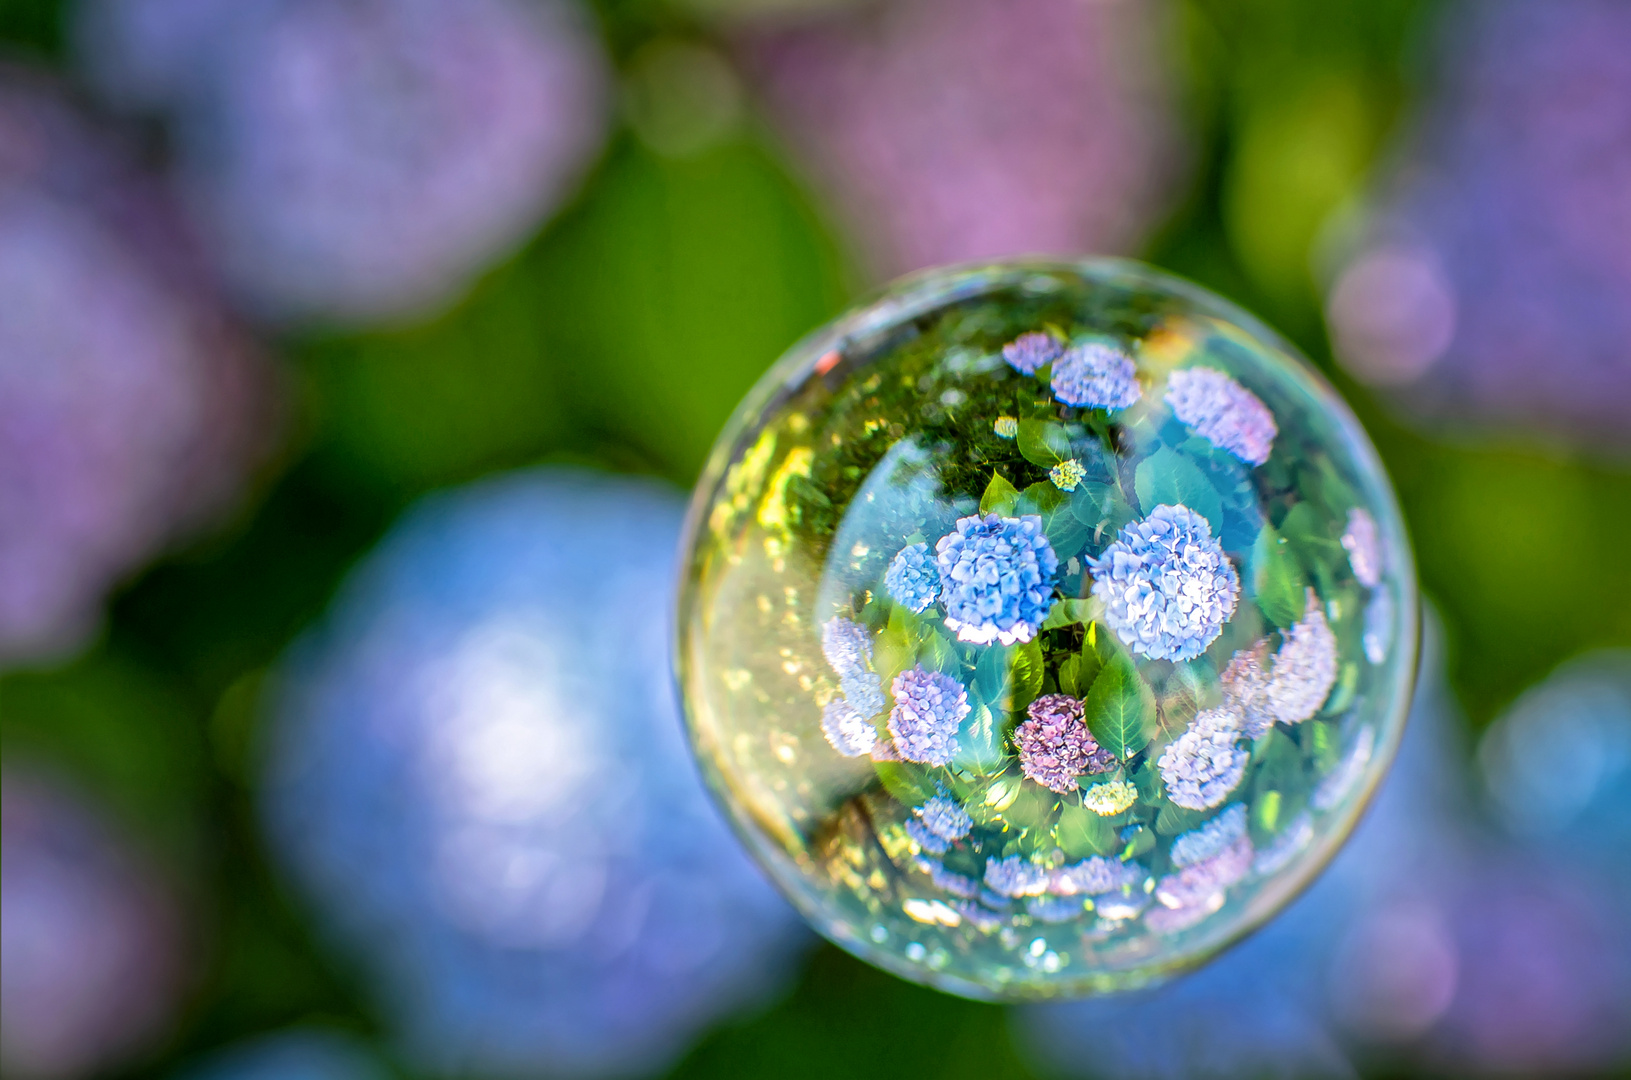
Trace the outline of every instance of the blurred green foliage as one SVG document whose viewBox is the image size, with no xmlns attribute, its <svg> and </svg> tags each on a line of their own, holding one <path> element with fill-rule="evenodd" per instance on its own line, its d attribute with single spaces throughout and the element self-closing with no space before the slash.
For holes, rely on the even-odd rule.
<svg viewBox="0 0 1631 1080">
<path fill-rule="evenodd" d="M 359 991 L 316 945 L 262 860 L 251 806 L 256 689 L 268 665 L 323 608 L 348 567 L 419 493 L 543 458 L 591 459 L 689 482 L 737 400 L 778 353 L 853 297 L 855 278 L 820 212 L 753 126 L 689 159 L 661 158 L 625 134 L 615 141 L 573 205 L 448 312 L 427 323 L 370 333 L 313 335 L 283 342 L 301 402 L 296 434 L 280 473 L 232 528 L 144 573 L 115 600 L 103 639 L 85 656 L 58 668 L 0 678 L 0 743 L 6 756 L 45 760 L 105 796 L 196 892 L 207 951 L 189 1021 L 166 1052 L 131 1075 L 168 1075 L 176 1061 L 233 1038 L 314 1016 L 367 1031 L 373 1023 Z M 1194 147 L 1190 193 L 1144 256 L 1232 297 L 1282 329 L 1337 381 L 1373 434 L 1399 488 L 1415 538 L 1424 588 L 1444 612 L 1455 687 L 1478 724 L 1567 655 L 1603 643 L 1631 644 L 1631 564 L 1618 550 L 1631 532 L 1631 473 L 1527 446 L 1447 446 L 1394 422 L 1328 360 L 1313 262 L 1326 223 L 1354 200 L 1409 97 L 1414 44 L 1433 6 L 1424 0 L 1176 0 L 1171 29 Z M 1026 1076 L 999 1011 L 905 985 L 826 948 L 793 994 L 762 1015 L 713 1034 L 678 1069 L 677 1076 Z M 47 59 L 63 52 L 62 7 L 52 0 L 0 0 L 0 48 Z M 626 56 L 652 34 L 690 27 L 689 17 L 654 0 L 605 0 L 596 7 L 616 56 Z"/>
</svg>

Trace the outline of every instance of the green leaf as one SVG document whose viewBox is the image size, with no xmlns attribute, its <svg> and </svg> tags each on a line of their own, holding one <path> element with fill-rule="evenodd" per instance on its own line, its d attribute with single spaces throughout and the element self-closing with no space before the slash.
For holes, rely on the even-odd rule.
<svg viewBox="0 0 1631 1080">
<path fill-rule="evenodd" d="M 1031 419 L 1020 421 L 1016 441 L 1021 455 L 1029 462 L 1042 468 L 1048 469 L 1073 456 L 1070 437 L 1062 425 L 1044 420 Z"/>
<path fill-rule="evenodd" d="M 1122 845 L 1110 820 L 1083 806 L 1066 804 L 1062 809 L 1054 834 L 1058 845 L 1071 860 L 1081 859 L 1092 855 L 1109 856 L 1118 852 Z"/>
<path fill-rule="evenodd" d="M 1080 684 L 1080 677 L 1082 661 L 1080 656 L 1076 654 L 1070 654 L 1059 665 L 1056 675 L 1061 692 L 1073 697 L 1081 698 Z"/>
<path fill-rule="evenodd" d="M 1044 656 L 1039 642 L 1034 639 L 1013 649 L 1010 659 L 1010 681 L 1011 692 L 1008 704 L 1010 711 L 1017 712 L 1025 709 L 1036 697 L 1040 691 L 1045 677 L 1045 665 Z"/>
<path fill-rule="evenodd" d="M 898 801 L 908 806 L 916 806 L 937 794 L 937 787 L 927 776 L 922 766 L 905 762 L 874 762 L 874 768 L 885 790 Z"/>
<path fill-rule="evenodd" d="M 1252 550 L 1250 586 L 1257 603 L 1267 618 L 1281 628 L 1289 627 L 1304 615 L 1306 604 L 1307 580 L 1290 544 L 1271 526 L 1265 524 Z"/>
<path fill-rule="evenodd" d="M 1100 745 L 1124 761 L 1148 743 L 1148 730 L 1155 717 L 1155 702 L 1153 693 L 1140 675 L 1130 657 L 1122 654 L 1108 662 L 1093 683 L 1085 701 L 1086 725 Z"/>
<path fill-rule="evenodd" d="M 958 731 L 958 750 L 953 762 L 967 772 L 983 775 L 1001 770 L 1006 761 L 1000 733 L 992 712 L 985 703 L 976 701 Z"/>
<path fill-rule="evenodd" d="M 1071 497 L 1049 481 L 1028 486 L 1020 495 L 1014 512 L 1019 515 L 1036 514 L 1042 519 L 1044 532 L 1061 562 L 1076 554 L 1087 540 L 1089 530 L 1073 514 Z"/>
<path fill-rule="evenodd" d="M 1041 630 L 1054 629 L 1085 622 L 1090 605 L 1090 601 L 1083 599 L 1066 599 L 1055 602 L 1047 618 L 1042 625 Z"/>
<path fill-rule="evenodd" d="M 1019 498 L 1019 491 L 998 472 L 993 471 L 992 477 L 981 499 L 979 509 L 982 514 L 995 513 L 1004 517 L 1013 517 Z"/>
<path fill-rule="evenodd" d="M 1193 461 L 1171 449 L 1163 447 L 1138 464 L 1135 474 L 1135 492 L 1146 516 L 1158 505 L 1182 505 L 1207 519 L 1215 537 L 1222 534 L 1222 499 L 1213 484 Z"/>
<path fill-rule="evenodd" d="M 1212 815 L 1212 811 L 1199 811 L 1180 807 L 1168 801 L 1162 808 L 1155 822 L 1155 831 L 1164 836 L 1173 836 L 1190 831 L 1204 824 Z"/>
</svg>

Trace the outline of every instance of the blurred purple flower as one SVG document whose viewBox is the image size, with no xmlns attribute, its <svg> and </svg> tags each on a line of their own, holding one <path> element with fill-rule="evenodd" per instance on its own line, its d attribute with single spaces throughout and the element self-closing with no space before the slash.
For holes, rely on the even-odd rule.
<svg viewBox="0 0 1631 1080">
<path fill-rule="evenodd" d="M 1451 7 L 1440 44 L 1441 68 L 1435 92 L 1417 118 L 1398 165 L 1385 177 L 1356 253 L 1340 273 L 1328 297 L 1328 316 L 1337 353 L 1359 378 L 1394 389 L 1396 403 L 1416 416 L 1627 445 L 1631 437 L 1631 218 L 1631 8 L 1618 0 L 1496 0 Z"/>
<path fill-rule="evenodd" d="M 1039 368 L 1057 360 L 1064 353 L 1064 343 L 1052 334 L 1045 332 L 1026 332 L 1003 346 L 1002 354 L 1007 363 L 1022 375 L 1034 375 Z"/>
<path fill-rule="evenodd" d="M 949 764 L 958 750 L 957 730 L 970 710 L 966 688 L 952 677 L 918 667 L 895 676 L 892 687 L 895 703 L 889 717 L 888 726 L 896 749 L 905 760 L 943 766 Z"/>
<path fill-rule="evenodd" d="M 1204 367 L 1178 369 L 1170 374 L 1164 399 L 1180 422 L 1215 446 L 1252 465 L 1262 465 L 1269 459 L 1278 429 L 1271 413 L 1259 398 L 1223 372 Z"/>
<path fill-rule="evenodd" d="M 763 38 L 752 52 L 774 115 L 786 127 L 796 150 L 832 194 L 882 276 L 931 265 L 1024 252 L 1072 253 L 1129 249 L 1167 200 L 1175 129 L 1155 48 L 1156 11 L 1149 5 L 1086 4 L 1071 0 L 907 0 Z"/>
<path fill-rule="evenodd" d="M 1350 565 L 1357 581 L 1367 588 L 1374 588 L 1381 582 L 1381 549 L 1378 528 L 1374 518 L 1363 507 L 1356 507 L 1349 510 L 1346 526 L 1341 538 L 1341 544 L 1348 554 Z"/>
<path fill-rule="evenodd" d="M 0 66 L 0 664 L 69 650 L 92 631 L 105 591 L 164 547 L 226 511 L 250 471 L 268 452 L 278 412 L 272 372 L 216 305 L 193 260 L 183 231 L 154 183 L 137 172 L 119 144 L 75 114 L 48 84 Z"/>
<path fill-rule="evenodd" d="M 846 698 L 841 695 L 831 700 L 823 710 L 822 731 L 829 744 L 842 755 L 851 757 L 864 756 L 871 752 L 877 741 L 877 732 L 870 722 L 855 709 Z"/>
<path fill-rule="evenodd" d="M 154 1043 L 178 1016 L 188 963 L 183 919 L 176 898 L 158 870 L 89 805 L 42 776 L 7 765 L 0 788 L 3 861 L 0 865 L 0 1068 L 16 1077 L 61 1077 L 85 1075 L 127 1061 Z"/>
<path fill-rule="evenodd" d="M 550 1070 L 591 1075 L 659 1070 L 719 1019 L 773 991 L 805 937 L 793 912 L 768 885 L 720 820 L 694 771 L 666 674 L 673 556 L 684 507 L 679 495 L 653 482 L 553 468 L 515 474 L 428 499 L 410 512 L 352 575 L 323 625 L 292 649 L 280 676 L 262 805 L 272 851 L 315 909 L 322 932 L 360 964 L 389 1026 L 421 1071 L 497 1074 Z"/>
<path fill-rule="evenodd" d="M 1049 875 L 1048 892 L 1060 895 L 1080 895 L 1096 896 L 1135 885 L 1143 880 L 1144 872 L 1138 865 L 1100 856 L 1093 856 L 1088 859 L 1053 870 Z"/>
<path fill-rule="evenodd" d="M 994 892 L 1003 897 L 1039 896 L 1047 891 L 1050 875 L 1047 869 L 1020 855 L 1012 855 L 1007 857 L 990 859 L 986 864 L 984 875 L 985 884 Z"/>
<path fill-rule="evenodd" d="M 218 260 L 244 299 L 269 316 L 366 320 L 405 315 L 448 302 L 485 266 L 515 246 L 568 194 L 600 144 L 605 127 L 608 79 L 599 46 L 574 6 L 547 0 L 98 0 L 81 20 L 86 62 L 112 98 L 167 110 L 179 126 L 180 168 Z"/>
<path fill-rule="evenodd" d="M 1269 712 L 1279 722 L 1294 725 L 1311 718 L 1324 703 L 1337 679 L 1338 644 L 1313 589 L 1308 589 L 1305 615 L 1286 631 L 1281 645 L 1276 651 L 1265 691 Z"/>
<path fill-rule="evenodd" d="M 1098 343 L 1088 343 L 1070 348 L 1054 363 L 1050 387 L 1059 401 L 1070 406 L 1101 408 L 1111 411 L 1125 410 L 1140 399 L 1141 392 L 1132 358 L 1120 350 Z"/>
<path fill-rule="evenodd" d="M 1244 804 L 1235 804 L 1217 815 L 1200 828 L 1183 834 L 1174 840 L 1170 855 L 1173 865 L 1182 868 L 1201 862 L 1216 855 L 1247 834 L 1247 812 Z"/>
</svg>

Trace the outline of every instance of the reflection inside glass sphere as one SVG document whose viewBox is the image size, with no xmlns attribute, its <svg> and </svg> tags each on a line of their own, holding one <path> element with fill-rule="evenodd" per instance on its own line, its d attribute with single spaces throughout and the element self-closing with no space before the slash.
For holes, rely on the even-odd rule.
<svg viewBox="0 0 1631 1080">
<path fill-rule="evenodd" d="M 1267 918 L 1308 882 L 1344 839 L 1396 747 L 1414 666 L 1416 605 L 1410 556 L 1392 493 L 1363 432 L 1326 384 L 1253 319 L 1197 289 L 1128 263 L 1009 263 L 923 275 L 811 336 L 764 379 L 721 440 L 696 496 L 680 622 L 680 673 L 693 740 L 710 780 L 753 849 L 814 923 L 842 945 L 902 975 L 975 997 L 1030 998 L 1129 988 L 1196 964 Z"/>
</svg>

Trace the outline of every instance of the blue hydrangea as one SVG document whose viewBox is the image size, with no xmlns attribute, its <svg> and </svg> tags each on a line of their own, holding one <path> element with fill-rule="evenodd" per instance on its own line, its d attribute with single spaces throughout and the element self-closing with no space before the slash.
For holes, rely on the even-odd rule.
<svg viewBox="0 0 1631 1080">
<path fill-rule="evenodd" d="M 1040 368 L 1058 358 L 1064 350 L 1062 342 L 1051 334 L 1043 332 L 1029 332 L 1019 336 L 1004 346 L 1002 351 L 1004 359 L 1016 370 L 1025 375 L 1032 375 Z"/>
<path fill-rule="evenodd" d="M 879 678 L 875 673 L 862 669 L 840 678 L 840 686 L 844 699 L 862 717 L 871 718 L 885 711 L 887 704 Z"/>
<path fill-rule="evenodd" d="M 1229 847 L 1246 834 L 1247 816 L 1244 804 L 1236 803 L 1197 829 L 1184 833 L 1173 842 L 1170 855 L 1173 865 L 1182 868 L 1198 863 L 1215 855 Z"/>
<path fill-rule="evenodd" d="M 957 841 L 968 835 L 972 828 L 972 819 L 957 802 L 941 794 L 928 800 L 914 811 L 927 829 L 944 841 Z"/>
<path fill-rule="evenodd" d="M 963 641 L 985 645 L 999 640 L 1004 646 L 1032 640 L 1053 604 L 1053 584 L 1059 561 L 1042 529 L 1041 517 L 1004 518 L 994 514 L 961 518 L 952 532 L 941 538 L 936 547 L 946 625 Z"/>
<path fill-rule="evenodd" d="M 683 515 L 680 495 L 651 482 L 575 470 L 542 468 L 433 496 L 408 513 L 341 589 L 333 611 L 281 666 L 261 792 L 270 848 L 289 881 L 304 894 L 325 935 L 353 962 L 416 1074 L 507 1075 L 549 1070 L 585 1076 L 660 1073 L 714 1022 L 774 992 L 806 936 L 799 921 L 736 841 L 696 775 L 668 680 L 669 630 L 641 600 L 667 594 Z"/>
<path fill-rule="evenodd" d="M 936 863 L 929 867 L 929 875 L 934 884 L 950 894 L 967 899 L 977 896 L 980 890 L 978 882 L 964 875 L 945 869 L 943 865 Z"/>
<path fill-rule="evenodd" d="M 1213 709 L 1200 712 L 1185 733 L 1168 745 L 1156 765 L 1173 804 L 1192 810 L 1208 809 L 1220 805 L 1240 783 L 1250 759 L 1250 749 L 1240 746 L 1240 718 L 1229 710 Z"/>
<path fill-rule="evenodd" d="M 919 846 L 925 852 L 935 855 L 942 855 L 948 850 L 950 845 L 946 839 L 937 835 L 923 822 L 913 818 L 907 822 L 905 828 L 907 833 Z"/>
<path fill-rule="evenodd" d="M 927 544 L 920 542 L 906 546 L 895 556 L 885 576 L 885 588 L 895 601 L 915 613 L 920 613 L 935 602 L 939 595 L 941 586 L 940 577 L 934 558 L 929 554 Z"/>
<path fill-rule="evenodd" d="M 1093 595 L 1104 604 L 1107 623 L 1132 651 L 1156 659 L 1184 661 L 1198 657 L 1219 634 L 1236 609 L 1239 591 L 1239 576 L 1214 538 L 1207 520 L 1182 505 L 1159 505 L 1145 518 L 1123 527 L 1118 538 L 1090 565 L 1094 575 Z"/>
<path fill-rule="evenodd" d="M 822 627 L 822 651 L 829 664 L 840 678 L 869 669 L 872 657 L 870 636 L 865 629 L 848 618 L 838 616 L 828 620 Z"/>
<path fill-rule="evenodd" d="M 970 710 L 966 688 L 956 680 L 941 673 L 928 671 L 920 666 L 897 675 L 892 685 L 895 704 L 890 714 L 888 726 L 897 751 L 905 760 L 936 765 L 950 764 L 958 749 L 957 730 Z"/>
<path fill-rule="evenodd" d="M 1272 414 L 1262 401 L 1228 375 L 1210 368 L 1196 367 L 1175 371 L 1169 377 L 1165 400 L 1177 418 L 1190 429 L 1217 447 L 1252 465 L 1261 465 L 1268 460 L 1278 430 Z"/>
<path fill-rule="evenodd" d="M 845 756 L 855 757 L 869 754 L 877 743 L 877 732 L 864 716 L 842 695 L 830 701 L 823 711 L 822 728 L 825 738 L 836 751 Z"/>
<path fill-rule="evenodd" d="M 1022 855 L 1014 855 L 1004 858 L 991 859 L 987 862 L 984 876 L 985 884 L 994 892 L 1005 897 L 1038 896 L 1046 892 L 1049 881 L 1049 872 L 1043 867 L 1033 863 Z"/>
<path fill-rule="evenodd" d="M 1052 370 L 1051 387 L 1057 399 L 1066 405 L 1101 408 L 1113 411 L 1124 409 L 1137 402 L 1141 395 L 1133 359 L 1118 349 L 1099 343 L 1086 343 L 1067 350 L 1056 361 Z"/>
<path fill-rule="evenodd" d="M 1144 870 L 1137 864 L 1099 856 L 1092 856 L 1087 859 L 1052 871 L 1049 880 L 1049 891 L 1059 895 L 1084 895 L 1095 896 L 1134 886 L 1143 880 Z"/>
</svg>

